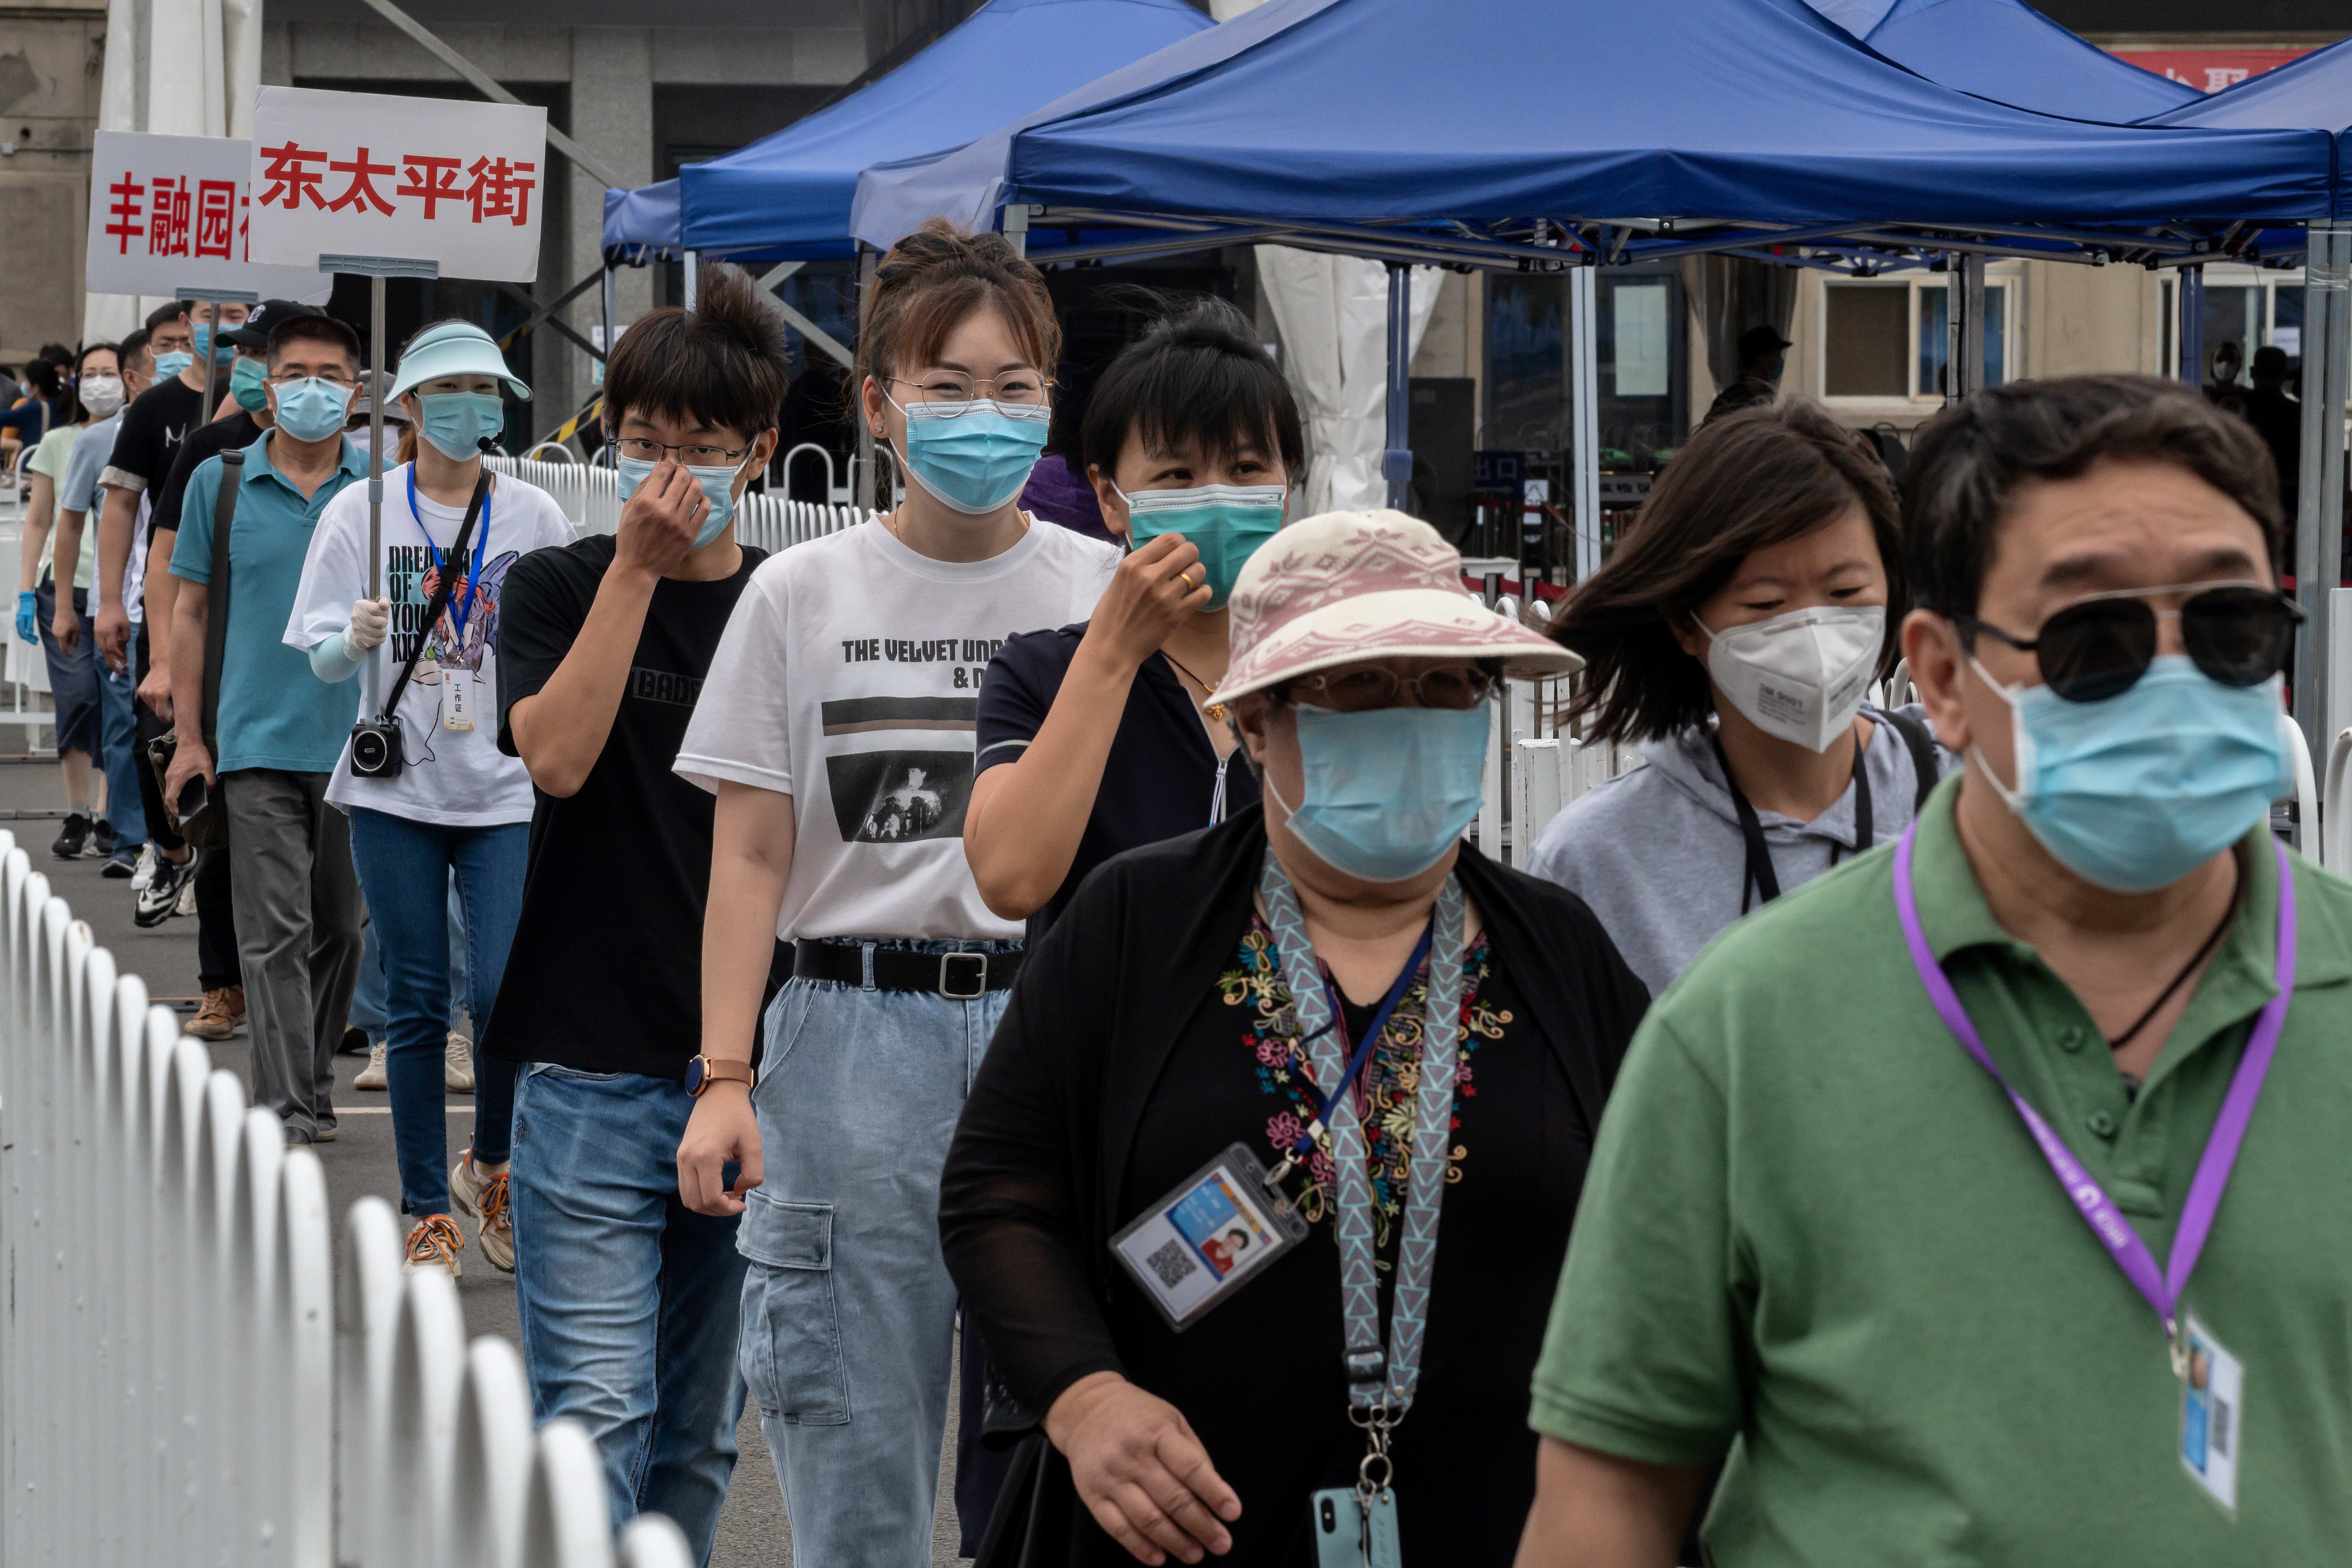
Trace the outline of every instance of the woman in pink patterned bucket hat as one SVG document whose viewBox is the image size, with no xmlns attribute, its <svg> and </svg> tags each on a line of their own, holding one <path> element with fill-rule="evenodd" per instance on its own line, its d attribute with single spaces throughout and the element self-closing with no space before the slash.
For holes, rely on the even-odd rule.
<svg viewBox="0 0 2352 1568">
<path fill-rule="evenodd" d="M 940 1187 L 940 1223 L 947 1264 L 1003 1384 L 1034 1421 L 990 1538 L 1020 1542 L 1019 1560 L 1107 1568 L 1139 1560 L 1297 1564 L 1355 1550 L 1366 1522 L 1413 1563 L 1507 1563 L 1533 1494 L 1536 1444 L 1523 1412 L 1594 1130 L 1647 996 L 1590 910 L 1568 891 L 1491 861 L 1460 837 L 1476 808 L 1500 677 L 1573 670 L 1579 657 L 1490 612 L 1461 586 L 1459 555 L 1425 524 L 1390 510 L 1307 518 L 1262 544 L 1238 575 L 1224 702 L 1265 801 L 1202 831 L 1116 855 L 1094 870 L 1029 956 L 968 1097 Z M 1377 1487 L 1368 1521 L 1355 1486 Z"/>
</svg>

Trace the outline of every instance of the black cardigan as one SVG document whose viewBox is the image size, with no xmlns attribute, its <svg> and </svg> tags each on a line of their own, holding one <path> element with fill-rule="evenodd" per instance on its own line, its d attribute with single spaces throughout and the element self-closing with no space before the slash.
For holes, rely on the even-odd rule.
<svg viewBox="0 0 2352 1568">
<path fill-rule="evenodd" d="M 1115 1210 L 1134 1134 L 1171 1051 L 1195 1010 L 1205 1005 L 1250 923 L 1265 845 L 1262 811 L 1255 807 L 1216 826 L 1118 856 L 1089 875 L 1062 919 L 1028 955 L 962 1114 L 941 1178 L 940 1226 L 945 1260 L 1007 1389 L 1035 1415 L 1081 1376 L 1123 1368 L 1101 1308 L 1114 1271 L 1108 1239 L 1124 1220 Z M 1648 996 L 1586 904 L 1562 888 L 1496 865 L 1465 844 L 1455 870 L 1537 1031 L 1556 1054 L 1581 1111 L 1594 1126 Z"/>
</svg>

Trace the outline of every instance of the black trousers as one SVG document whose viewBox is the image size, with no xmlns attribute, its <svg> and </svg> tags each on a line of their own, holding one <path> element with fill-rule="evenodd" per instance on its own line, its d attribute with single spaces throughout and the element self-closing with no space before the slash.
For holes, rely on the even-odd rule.
<svg viewBox="0 0 2352 1568">
<path fill-rule="evenodd" d="M 199 987 L 205 992 L 243 984 L 231 899 L 230 858 L 224 848 L 205 855 L 198 867 L 195 881 L 198 930 Z M 171 732 L 173 726 L 160 719 L 142 700 L 133 702 L 138 754 L 136 770 L 151 837 L 165 849 L 177 850 L 185 846 L 165 815 L 160 784 L 146 761 L 146 745 L 151 740 Z M 142 621 L 134 636 L 134 680 L 143 682 L 151 669 L 147 628 Z"/>
</svg>

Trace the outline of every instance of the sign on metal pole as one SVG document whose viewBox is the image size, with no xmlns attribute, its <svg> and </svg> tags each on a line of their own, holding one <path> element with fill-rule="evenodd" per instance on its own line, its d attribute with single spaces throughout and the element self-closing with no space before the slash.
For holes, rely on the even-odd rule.
<svg viewBox="0 0 2352 1568">
<path fill-rule="evenodd" d="M 252 148 L 252 254 L 256 259 L 317 268 L 322 257 L 431 260 L 441 276 L 520 282 L 536 279 L 546 162 L 546 113 L 536 107 L 268 86 L 257 94 Z"/>
<path fill-rule="evenodd" d="M 296 265 L 268 265 L 253 260 L 249 242 L 253 143 L 248 141 L 100 130 L 94 136 L 85 283 L 89 292 L 173 298 L 289 299 L 318 304 L 327 299 L 333 280 L 317 270 L 315 257 Z"/>
</svg>

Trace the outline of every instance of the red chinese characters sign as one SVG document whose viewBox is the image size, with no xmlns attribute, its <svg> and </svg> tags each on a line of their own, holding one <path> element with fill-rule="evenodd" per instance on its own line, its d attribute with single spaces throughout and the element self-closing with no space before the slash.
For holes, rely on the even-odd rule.
<svg viewBox="0 0 2352 1568">
<path fill-rule="evenodd" d="M 2111 51 L 2122 59 L 2208 93 L 2217 92 L 2253 76 L 2273 69 L 2313 51 L 2309 47 L 2211 48 L 2118 48 Z"/>
<path fill-rule="evenodd" d="M 258 268 L 251 260 L 248 239 L 250 142 L 100 131 L 96 137 L 86 285 L 94 292 L 171 296 L 183 290 L 208 288 L 267 297 L 323 300 L 332 280 L 311 268 Z"/>
<path fill-rule="evenodd" d="M 265 88 L 257 105 L 254 165 L 256 255 L 289 262 L 309 255 L 431 260 L 446 275 L 529 282 L 536 275 L 541 185 L 546 166 L 544 110 L 513 106 L 292 89 Z"/>
</svg>

